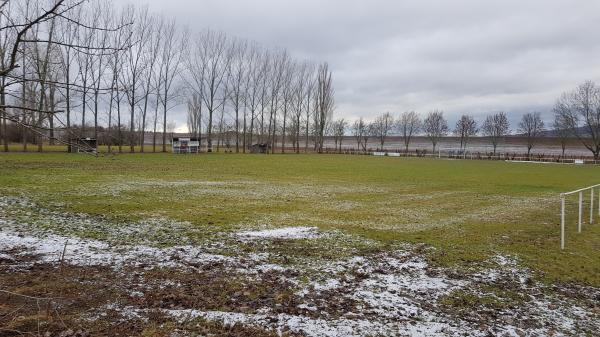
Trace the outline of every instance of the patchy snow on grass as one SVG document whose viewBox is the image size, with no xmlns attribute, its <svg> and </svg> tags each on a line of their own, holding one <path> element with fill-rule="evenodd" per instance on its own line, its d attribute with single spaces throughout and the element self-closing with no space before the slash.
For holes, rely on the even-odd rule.
<svg viewBox="0 0 600 337">
<path fill-rule="evenodd" d="M 192 246 L 180 246 L 165 248 L 157 248 L 140 245 L 131 245 L 112 246 L 104 242 L 66 237 L 50 234 L 40 237 L 28 236 L 8 231 L 0 231 L 0 251 L 20 250 L 19 255 L 29 255 L 34 256 L 41 262 L 52 263 L 63 262 L 68 264 L 84 266 L 111 266 L 117 268 L 127 265 L 139 266 L 146 265 L 152 267 L 170 267 L 195 266 L 217 262 L 233 262 L 232 258 L 220 255 L 205 253 L 200 247 Z"/>
<path fill-rule="evenodd" d="M 256 238 L 281 239 L 308 239 L 322 237 L 324 234 L 319 232 L 317 227 L 286 227 L 284 228 L 270 229 L 255 231 L 245 231 L 236 233 L 236 235 L 241 237 Z"/>
<path fill-rule="evenodd" d="M 558 296 L 543 295 L 538 299 L 498 313 L 491 318 L 479 313 L 477 307 L 470 318 L 457 312 L 440 310 L 439 298 L 455 290 L 468 290 L 480 283 L 510 282 L 524 291 L 537 285 L 522 283 L 528 272 L 519 267 L 515 260 L 501 256 L 492 260 L 497 268 L 492 279 L 488 277 L 492 270 L 485 273 L 466 275 L 460 279 L 448 277 L 446 269 L 430 266 L 419 251 L 404 250 L 347 258 L 317 266 L 307 284 L 300 281 L 302 271 L 296 276 L 284 277 L 285 272 L 297 267 L 271 264 L 267 253 L 254 253 L 235 257 L 207 254 L 199 246 L 182 246 L 166 248 L 154 248 L 141 245 L 113 246 L 103 242 L 52 235 L 40 237 L 29 236 L 8 231 L 0 231 L 0 259 L 17 257 L 21 255 L 32 256 L 39 262 L 56 263 L 62 260 L 66 263 L 76 265 L 97 265 L 115 267 L 121 266 L 191 268 L 219 263 L 216 267 L 240 275 L 251 271 L 274 272 L 298 287 L 295 293 L 299 301 L 294 306 L 302 311 L 281 312 L 270 307 L 255 308 L 254 313 L 204 310 L 200 308 L 161 309 L 167 314 L 182 321 L 199 318 L 221 322 L 225 325 L 243 324 L 271 330 L 281 334 L 292 332 L 312 337 L 373 336 L 471 336 L 500 335 L 517 336 L 524 333 L 534 335 L 577 335 L 583 325 L 586 332 L 599 326 L 593 312 Z M 142 307 L 114 307 L 125 316 L 145 319 L 150 309 Z M 144 291 L 132 290 L 131 297 L 142 298 L 154 290 L 150 287 Z M 103 317 L 100 309 L 97 319 Z M 333 300 L 340 303 L 329 303 Z"/>
<path fill-rule="evenodd" d="M 7 254 L 1 253 L 0 254 L 0 261 L 14 261 L 14 258 L 11 256 Z"/>
<path fill-rule="evenodd" d="M 278 304 L 277 308 L 261 303 L 244 312 L 211 311 L 214 307 L 190 307 L 186 304 L 160 309 L 178 320 L 198 318 L 219 321 L 226 325 L 242 324 L 256 326 L 283 334 L 291 332 L 312 337 L 373 336 L 393 336 L 580 335 L 584 332 L 600 330 L 597 303 L 582 305 L 579 293 L 569 296 L 534 280 L 531 271 L 521 266 L 516 258 L 499 255 L 492 258 L 483 270 L 457 272 L 453 269 L 430 266 L 425 258 L 426 247 L 408 245 L 363 256 L 359 253 L 346 254 L 347 258 L 319 259 L 309 255 L 298 264 L 288 262 L 286 253 L 271 249 L 280 244 L 327 244 L 331 241 L 366 242 L 364 238 L 347 235 L 337 231 L 324 232 L 315 227 L 262 228 L 219 236 L 216 242 L 199 245 L 173 233 L 190 230 L 188 223 L 156 218 L 116 226 L 107 220 L 82 214 L 70 214 L 41 209 L 25 199 L 0 196 L 0 263 L 17 270 L 38 263 L 62 263 L 80 266 L 106 266 L 118 270 L 122 267 L 135 267 L 141 274 L 152 268 L 163 267 L 195 272 L 208 267 L 213 271 L 241 281 L 258 282 L 266 275 L 286 284 L 285 292 L 293 299 L 291 308 Z M 176 272 L 161 284 L 144 283 L 140 289 L 131 289 L 130 296 L 138 301 L 128 305 L 100 308 L 98 317 L 102 318 L 102 310 L 116 309 L 126 317 L 148 319 L 150 308 L 137 306 L 153 291 L 169 287 L 184 288 L 189 284 L 177 279 Z M 86 239 L 89 229 L 95 229 L 103 240 Z M 164 248 L 152 246 L 152 242 L 168 243 L 176 241 L 175 245 Z M 324 239 L 294 242 L 282 242 L 277 239 L 293 240 L 323 238 Z M 584 293 L 594 295 L 589 298 L 600 298 L 598 289 Z M 240 248 L 240 242 L 250 247 L 249 251 Z M 443 302 L 442 297 L 457 300 Z M 488 303 L 477 299 L 491 299 Z"/>
<path fill-rule="evenodd" d="M 348 319 L 344 318 L 332 319 L 323 319 L 279 313 L 279 314 L 266 312 L 258 314 L 248 314 L 232 312 L 191 310 L 163 310 L 168 314 L 180 320 L 186 320 L 198 318 L 209 320 L 218 321 L 227 326 L 238 324 L 257 326 L 276 331 L 280 335 L 291 332 L 313 337 L 352 337 L 375 336 L 439 336 L 460 335 L 460 329 L 451 327 L 447 324 L 434 322 L 426 323 L 400 321 L 384 323 L 367 319 Z"/>
<path fill-rule="evenodd" d="M 307 301 L 298 306 L 308 308 L 319 299 L 322 293 L 335 293 L 339 299 L 356 303 L 356 307 L 344 315 L 346 318 L 326 327 L 315 322 L 315 328 L 309 336 L 369 336 L 373 334 L 389 335 L 428 336 L 457 334 L 461 331 L 475 331 L 468 323 L 458 320 L 459 325 L 452 323 L 452 319 L 436 312 L 431 311 L 438 299 L 452 290 L 464 286 L 465 282 L 444 277 L 440 272 L 438 276 L 429 276 L 430 271 L 436 273 L 436 269 L 430 266 L 419 256 L 408 254 L 403 250 L 395 253 L 382 254 L 366 258 L 357 256 L 325 266 L 320 274 L 329 277 L 322 280 L 315 280 L 296 293 Z M 353 327 L 349 332 L 335 327 L 342 324 Z M 332 331 L 323 335 L 322 331 Z"/>
<path fill-rule="evenodd" d="M 190 223 L 163 217 L 154 217 L 143 219 L 138 221 L 116 222 L 101 216 L 92 216 L 82 213 L 73 213 L 58 211 L 42 207 L 25 198 L 0 196 L 0 228 L 10 229 L 16 232 L 23 232 L 27 234 L 45 235 L 48 233 L 79 237 L 89 237 L 116 244 L 136 244 L 155 245 L 159 244 L 172 245 L 187 245 L 193 243 L 186 234 L 200 231 Z"/>
</svg>

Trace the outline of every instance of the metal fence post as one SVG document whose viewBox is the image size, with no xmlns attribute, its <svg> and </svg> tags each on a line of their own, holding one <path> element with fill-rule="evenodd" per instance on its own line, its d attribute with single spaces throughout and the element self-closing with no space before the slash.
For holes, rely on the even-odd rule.
<svg viewBox="0 0 600 337">
<path fill-rule="evenodd" d="M 590 224 L 594 223 L 593 222 L 594 200 L 594 190 L 595 189 L 591 188 L 590 197 Z"/>
<path fill-rule="evenodd" d="M 578 220 L 578 232 L 581 233 L 582 227 L 583 208 L 583 191 L 580 191 L 579 193 L 579 197 Z"/>
<path fill-rule="evenodd" d="M 564 250 L 565 242 L 565 196 L 561 194 L 561 244 L 561 250 Z"/>
</svg>

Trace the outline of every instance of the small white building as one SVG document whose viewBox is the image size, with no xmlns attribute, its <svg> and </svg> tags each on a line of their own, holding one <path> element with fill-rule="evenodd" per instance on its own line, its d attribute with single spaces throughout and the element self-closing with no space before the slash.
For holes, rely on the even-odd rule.
<svg viewBox="0 0 600 337">
<path fill-rule="evenodd" d="M 199 152 L 200 142 L 198 138 L 186 138 L 180 137 L 178 138 L 172 138 L 172 153 L 176 154 L 197 153 Z"/>
</svg>

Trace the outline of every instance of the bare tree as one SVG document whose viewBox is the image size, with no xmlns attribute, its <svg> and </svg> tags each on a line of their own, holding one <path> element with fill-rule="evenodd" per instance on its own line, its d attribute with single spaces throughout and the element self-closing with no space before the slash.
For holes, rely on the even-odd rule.
<svg viewBox="0 0 600 337">
<path fill-rule="evenodd" d="M 235 149 L 236 153 L 239 153 L 240 139 L 240 114 L 242 107 L 245 93 L 243 91 L 245 87 L 244 84 L 246 80 L 247 65 L 246 52 L 247 54 L 248 45 L 246 41 L 240 40 L 234 40 L 232 43 L 232 53 L 233 51 L 232 59 L 228 68 L 229 73 L 228 77 L 230 81 L 229 86 L 229 96 L 235 117 L 234 123 L 235 125 Z"/>
<path fill-rule="evenodd" d="M 559 119 L 564 127 L 566 127 L 593 155 L 595 160 L 600 159 L 600 89 L 593 81 L 586 81 L 574 90 L 563 94 L 558 100 L 554 109 L 555 117 Z"/>
<path fill-rule="evenodd" d="M 193 57 L 200 57 L 200 63 L 205 71 L 203 77 L 204 83 L 201 97 L 208 111 L 207 142 L 208 151 L 212 152 L 213 117 L 214 112 L 218 110 L 225 101 L 222 96 L 223 94 L 223 88 L 226 84 L 226 70 L 229 65 L 231 53 L 228 53 L 227 37 L 224 33 L 220 33 L 207 30 L 199 36 L 196 42 L 197 45 L 196 50 L 198 54 Z"/>
<path fill-rule="evenodd" d="M 1 76 L 0 79 L 0 140 L 2 141 L 4 152 L 9 152 L 8 141 L 7 113 L 5 107 L 7 102 L 6 95 L 6 88 L 7 88 L 9 79 L 5 76 Z M 12 34 L 14 30 L 4 29 L 0 33 L 0 68 L 4 70 L 7 66 L 9 53 L 10 41 L 13 40 Z M 0 15 L 0 27 L 6 27 L 6 25 L 10 23 L 4 15 Z M 2 4 L 5 8 L 1 9 L 8 11 L 11 4 L 8 1 Z"/>
<path fill-rule="evenodd" d="M 227 99 L 228 101 L 230 87 L 229 86 L 229 75 L 227 72 L 226 76 L 225 83 L 222 90 L 223 91 L 222 98 L 223 101 L 220 107 L 220 111 L 219 118 L 217 121 L 217 128 L 218 132 L 217 137 L 217 144 L 216 151 L 219 152 L 223 139 L 224 130 L 228 126 L 225 118 L 226 116 L 225 111 L 227 104 Z M 227 52 L 232 54 L 232 50 L 230 47 Z"/>
<path fill-rule="evenodd" d="M 527 142 L 527 155 L 529 158 L 531 151 L 538 139 L 542 134 L 544 130 L 544 123 L 541 117 L 541 112 L 534 112 L 532 113 L 528 113 L 523 116 L 519 124 L 519 132 L 525 135 Z"/>
<path fill-rule="evenodd" d="M 94 73 L 94 62 L 95 60 L 94 53 L 87 52 L 85 53 L 77 53 L 76 56 L 79 85 L 81 89 L 79 92 L 81 96 L 81 122 L 80 137 L 84 137 L 87 136 L 86 131 L 86 119 L 88 107 L 89 92 L 93 90 L 94 86 L 91 82 L 95 78 Z M 82 46 L 89 48 L 94 44 L 94 40 L 95 34 L 94 30 L 78 29 L 77 43 Z M 87 25 L 95 25 L 98 23 L 99 17 L 97 13 L 86 11 L 84 11 L 81 20 Z"/>
<path fill-rule="evenodd" d="M 373 130 L 376 136 L 379 140 L 380 146 L 380 150 L 383 151 L 385 142 L 387 137 L 389 133 L 391 133 L 393 128 L 394 122 L 393 116 L 388 112 L 387 112 L 377 117 L 373 123 Z"/>
<path fill-rule="evenodd" d="M 487 117 L 482 126 L 482 131 L 483 135 L 489 138 L 491 143 L 493 147 L 493 155 L 496 155 L 497 147 L 500 140 L 506 136 L 509 132 L 509 122 L 507 117 L 504 112 L 499 112 L 494 114 Z"/>
<path fill-rule="evenodd" d="M 354 121 L 352 128 L 352 132 L 355 139 L 357 143 L 357 149 L 360 150 L 367 132 L 367 127 L 362 117 L 357 120 Z"/>
<path fill-rule="evenodd" d="M 342 148 L 342 144 L 348 124 L 348 123 L 344 118 L 337 120 L 332 123 L 332 133 L 334 138 L 335 146 L 336 150 L 340 152 L 341 154 Z"/>
<path fill-rule="evenodd" d="M 198 55 L 203 52 L 202 44 L 199 40 L 203 37 L 200 34 L 193 45 L 194 49 L 187 54 L 185 59 L 187 76 L 183 78 L 186 81 L 188 89 L 198 96 L 200 103 L 198 107 L 198 113 L 199 117 L 197 120 L 197 135 L 202 145 L 202 110 L 206 87 L 205 82 L 207 67 L 206 59 Z"/>
<path fill-rule="evenodd" d="M 96 55 L 92 55 L 92 62 L 90 72 L 91 81 L 93 96 L 93 101 L 94 107 L 93 111 L 94 117 L 94 131 L 93 135 L 94 139 L 98 139 L 99 115 L 100 93 L 101 95 L 103 83 L 107 68 L 107 56 L 104 52 L 100 52 Z M 112 26 L 113 18 L 110 12 L 111 8 L 109 2 L 95 2 L 92 11 L 94 13 L 92 19 L 92 25 L 96 26 L 100 26 L 100 21 L 102 21 L 102 26 L 107 27 Z M 103 50 L 109 45 L 110 33 L 106 30 L 93 30 L 92 39 L 94 45 L 99 46 Z"/>
<path fill-rule="evenodd" d="M 175 20 L 172 19 L 165 23 L 164 30 L 164 38 L 162 48 L 163 52 L 161 58 L 161 62 L 162 76 L 160 76 L 161 83 L 159 83 L 159 89 L 162 89 L 161 100 L 162 104 L 163 120 L 162 151 L 166 153 L 167 116 L 167 112 L 177 104 L 177 98 L 182 95 L 174 91 L 176 83 L 182 69 L 182 62 L 188 50 L 189 35 L 187 31 L 178 31 Z"/>
<path fill-rule="evenodd" d="M 404 142 L 405 148 L 405 152 L 408 153 L 410 143 L 413 136 L 418 133 L 421 127 L 421 121 L 418 114 L 414 111 L 405 111 L 400 117 L 397 123 L 399 131 L 402 136 Z"/>
<path fill-rule="evenodd" d="M 263 78 L 265 74 L 263 70 L 261 56 L 262 58 L 262 52 L 256 43 L 249 47 L 247 58 L 247 68 L 248 66 L 247 77 L 245 87 L 245 106 L 250 112 L 250 122 L 249 129 L 246 130 L 246 112 L 244 115 L 244 129 L 243 152 L 245 152 L 248 144 L 252 145 L 255 125 L 258 115 L 257 116 L 262 92 Z M 246 134 L 249 130 L 249 139 L 245 139 L 247 138 Z"/>
<path fill-rule="evenodd" d="M 126 13 L 130 21 L 135 21 L 134 25 L 129 26 L 129 30 L 127 33 L 135 43 L 125 54 L 125 71 L 123 71 L 122 82 L 128 101 L 130 112 L 130 127 L 129 131 L 130 143 L 130 152 L 135 152 L 135 131 L 136 109 L 139 103 L 144 100 L 144 96 L 140 92 L 143 88 L 143 76 L 146 66 L 144 56 L 146 52 L 146 47 L 150 40 L 150 28 L 151 22 L 147 7 L 142 8 L 136 12 L 133 7 L 128 7 Z"/>
<path fill-rule="evenodd" d="M 272 56 L 272 60 L 269 82 L 269 88 L 270 90 L 269 95 L 270 101 L 269 112 L 268 139 L 267 143 L 271 145 L 271 152 L 274 153 L 275 149 L 276 128 L 277 122 L 277 113 L 280 107 L 282 100 L 282 91 L 285 79 L 286 70 L 290 61 L 289 54 L 284 50 L 280 50 Z"/>
<path fill-rule="evenodd" d="M 201 124 L 201 102 L 197 94 L 193 94 L 191 99 L 188 99 L 187 108 L 187 125 L 189 133 L 194 137 L 199 137 Z"/>
<path fill-rule="evenodd" d="M 264 136 L 265 122 L 265 112 L 267 112 L 268 107 L 271 100 L 269 95 L 271 91 L 269 87 L 270 83 L 271 75 L 272 71 L 271 62 L 272 55 L 268 50 L 264 50 L 261 59 L 261 72 L 263 72 L 261 79 L 261 83 L 260 88 L 261 89 L 259 102 L 260 108 L 260 119 L 258 122 L 260 126 L 258 134 L 259 134 L 258 139 L 261 144 L 265 142 Z M 258 132 L 258 126 L 257 129 Z"/>
<path fill-rule="evenodd" d="M 423 129 L 426 135 L 432 143 L 433 148 L 433 152 L 435 152 L 438 143 L 440 139 L 448 133 L 448 125 L 446 120 L 443 115 L 443 112 L 439 110 L 433 110 L 428 114 L 423 123 Z"/>
<path fill-rule="evenodd" d="M 317 138 L 316 140 L 317 146 L 317 150 L 320 154 L 323 150 L 324 136 L 324 132 L 328 122 L 329 122 L 332 117 L 334 108 L 334 91 L 332 81 L 332 76 L 327 63 L 323 63 L 319 68 L 317 78 L 317 86 L 315 103 L 316 111 L 315 126 Z"/>
<path fill-rule="evenodd" d="M 110 83 L 108 129 L 108 133 L 110 138 L 108 145 L 108 153 L 112 152 L 113 134 L 112 136 L 113 107 L 116 107 L 117 117 L 117 135 L 116 140 L 118 147 L 118 152 L 121 153 L 123 144 L 123 128 L 121 110 L 121 103 L 124 96 L 123 91 L 120 86 L 121 81 L 120 80 L 123 74 L 126 56 L 121 47 L 130 43 L 127 31 L 120 29 L 112 36 L 112 44 L 119 48 L 111 54 L 108 61 L 112 74 L 112 78 Z M 119 27 L 125 27 L 129 19 L 126 10 L 120 13 L 118 20 Z"/>
<path fill-rule="evenodd" d="M 562 157 L 565 157 L 566 149 L 569 139 L 571 136 L 571 132 L 568 124 L 564 119 L 565 113 L 559 110 L 565 108 L 559 104 L 554 107 L 554 121 L 553 126 L 555 134 L 558 138 L 561 146 L 562 152 Z"/>
<path fill-rule="evenodd" d="M 0 28 L 12 32 L 14 37 L 12 41 L 15 53 L 14 62 L 3 62 L 2 77 L 12 79 L 21 84 L 20 96 L 14 89 L 15 98 L 19 96 L 18 116 L 8 117 L 21 126 L 23 144 L 26 149 L 28 133 L 34 136 L 40 152 L 42 150 L 43 138 L 49 138 L 51 145 L 55 141 L 70 144 L 56 137 L 54 130 L 56 121 L 64 125 L 59 116 L 59 104 L 66 104 L 67 125 L 65 129 L 67 138 L 71 136 L 72 91 L 81 94 L 82 101 L 79 105 L 82 111 L 82 131 L 85 131 L 86 120 L 85 116 L 90 102 L 99 102 L 101 88 L 98 74 L 102 69 L 100 60 L 118 48 L 107 44 L 103 36 L 120 28 L 107 27 L 108 17 L 103 9 L 106 3 L 93 2 L 89 12 L 81 10 L 89 1 L 52 1 L 47 12 L 40 2 L 26 1 L 23 14 L 13 11 L 1 13 L 7 18 L 8 25 Z M 94 121 L 97 126 L 99 109 L 94 108 Z M 98 93 L 93 101 L 88 99 L 91 93 Z M 13 70 L 21 68 L 20 75 Z M 106 21 L 102 22 L 98 19 L 103 16 Z M 19 58 L 20 64 L 17 64 L 17 54 Z"/>
<path fill-rule="evenodd" d="M 7 102 L 7 95 L 6 90 L 9 84 L 10 79 L 6 75 L 0 76 L 0 139 L 2 142 L 5 153 L 9 151 L 8 142 L 7 112 L 5 107 Z M 10 54 L 11 42 L 15 40 L 14 30 L 10 29 L 2 29 L 0 32 L 0 69 L 6 69 L 10 61 L 9 58 Z M 4 28 L 11 24 L 9 18 L 4 15 L 0 15 L 0 27 Z M 3 2 L 2 5 L 3 6 L 2 11 L 10 11 L 11 2 Z"/>
<path fill-rule="evenodd" d="M 460 119 L 457 121 L 455 129 L 454 134 L 460 138 L 460 149 L 461 151 L 465 150 L 466 152 L 467 145 L 471 137 L 475 136 L 478 131 L 477 123 L 472 116 L 468 115 L 462 115 Z"/>
<path fill-rule="evenodd" d="M 30 42 L 37 43 L 38 41 L 27 40 L 27 34 L 34 28 L 40 24 L 59 15 L 65 15 L 64 11 L 72 10 L 76 5 L 65 8 L 65 0 L 56 0 L 52 6 L 48 9 L 35 14 L 35 16 L 31 18 L 26 14 L 25 19 L 23 23 L 18 23 L 10 19 L 0 28 L 14 30 L 15 34 L 11 38 L 11 42 L 9 42 L 6 49 L 8 53 L 2 63 L 2 67 L 0 70 L 0 77 L 4 77 L 8 75 L 13 71 L 23 65 L 19 65 L 17 59 L 19 50 L 22 44 Z M 6 6 L 10 6 L 10 1 L 4 0 L 0 4 L 3 8 L 2 9 L 7 11 L 11 8 L 5 8 Z"/>
<path fill-rule="evenodd" d="M 369 150 L 368 143 L 371 138 L 377 136 L 375 129 L 376 129 L 374 123 L 372 122 L 370 123 L 366 123 L 365 125 L 365 129 L 363 137 L 363 152 L 365 152 L 365 153 Z"/>
<path fill-rule="evenodd" d="M 150 97 L 153 91 L 157 98 L 156 106 L 158 107 L 158 103 L 160 92 L 157 85 L 162 82 L 160 78 L 162 75 L 162 70 L 160 68 L 163 64 L 158 61 L 161 54 L 162 41 L 164 33 L 163 29 L 165 21 L 154 16 L 149 16 L 147 38 L 148 40 L 143 57 L 143 62 L 145 66 L 145 72 L 143 88 L 143 107 L 141 113 L 140 144 L 140 152 L 144 152 L 145 146 L 145 136 L 147 121 L 147 114 Z M 157 63 L 159 68 L 156 72 Z M 153 83 L 155 87 L 152 87 Z"/>
<path fill-rule="evenodd" d="M 282 126 L 281 145 L 282 145 L 281 152 L 285 154 L 286 138 L 286 132 L 289 127 L 288 121 L 288 117 L 293 105 L 295 91 L 293 78 L 297 76 L 298 69 L 298 65 L 294 62 L 289 61 L 285 66 L 282 89 L 282 122 L 283 122 Z"/>
<path fill-rule="evenodd" d="M 300 136 L 302 125 L 301 120 L 305 110 L 306 96 L 311 74 L 310 65 L 309 63 L 303 62 L 298 67 L 295 78 L 295 82 L 293 86 L 293 104 L 292 108 L 293 114 L 293 129 L 295 142 L 294 146 L 296 153 L 300 153 Z"/>
<path fill-rule="evenodd" d="M 71 109 L 72 105 L 72 99 L 73 85 L 72 80 L 75 80 L 76 74 L 73 73 L 73 60 L 77 55 L 77 50 L 73 47 L 77 41 L 79 34 L 79 25 L 73 25 L 71 21 L 65 20 L 58 20 L 59 29 L 62 35 L 62 39 L 65 43 L 60 45 L 62 61 L 62 66 L 64 81 L 64 94 L 65 104 L 66 132 L 69 137 L 71 136 L 71 119 L 72 113 Z M 82 11 L 82 7 L 78 7 L 73 13 L 72 18 L 77 22 L 81 21 Z"/>
<path fill-rule="evenodd" d="M 315 104 L 313 103 L 315 99 L 316 78 L 315 73 L 315 68 L 310 67 L 309 71 L 306 95 L 305 97 L 306 101 L 305 108 L 305 152 L 308 152 L 308 148 L 310 129 L 310 124 L 311 116 L 314 116 L 316 112 L 314 109 Z"/>
</svg>

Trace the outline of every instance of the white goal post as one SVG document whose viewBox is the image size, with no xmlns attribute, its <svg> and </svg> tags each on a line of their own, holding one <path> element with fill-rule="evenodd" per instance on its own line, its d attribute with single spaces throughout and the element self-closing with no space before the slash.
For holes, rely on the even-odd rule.
<svg viewBox="0 0 600 337">
<path fill-rule="evenodd" d="M 583 217 L 583 204 L 584 198 L 589 190 L 590 206 L 589 219 L 589 223 L 592 224 L 594 219 L 594 213 L 595 205 L 594 192 L 596 188 L 599 188 L 598 197 L 598 215 L 600 219 L 600 184 L 597 185 L 591 186 L 573 191 L 560 194 L 561 204 L 561 241 L 560 239 L 561 250 L 565 248 L 565 200 L 567 196 L 572 195 L 578 194 L 578 233 L 581 233 L 582 229 Z"/>
</svg>

